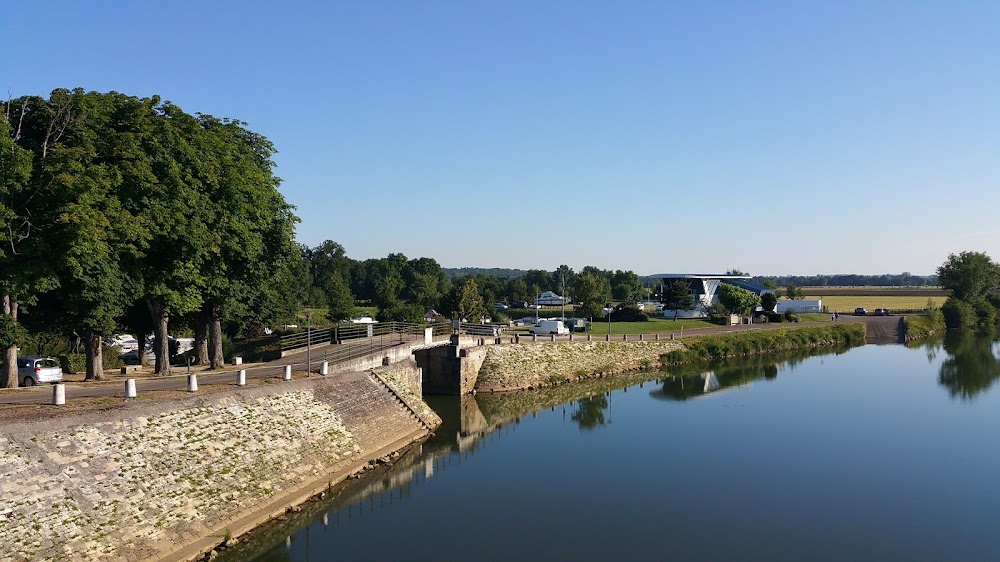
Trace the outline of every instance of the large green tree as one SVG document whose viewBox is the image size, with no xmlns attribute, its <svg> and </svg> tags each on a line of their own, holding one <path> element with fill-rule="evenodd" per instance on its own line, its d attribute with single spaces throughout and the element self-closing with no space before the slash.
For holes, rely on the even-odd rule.
<svg viewBox="0 0 1000 562">
<path fill-rule="evenodd" d="M 36 96 L 23 97 L 0 104 L 0 292 L 5 338 L 5 371 L 0 379 L 6 387 L 17 387 L 17 347 L 22 331 L 18 324 L 18 314 L 22 306 L 31 304 L 38 295 L 56 286 L 49 244 L 53 239 L 51 230 L 58 217 L 59 186 L 51 184 L 52 175 L 36 173 L 37 169 L 47 162 L 63 141 L 75 120 L 79 109 L 79 91 L 54 90 L 47 99 Z"/>
<path fill-rule="evenodd" d="M 635 272 L 617 270 L 614 274 L 611 281 L 612 289 L 612 296 L 619 301 L 640 301 L 645 293 L 641 279 Z"/>
<path fill-rule="evenodd" d="M 967 302 L 979 299 L 988 299 L 1000 286 L 1000 268 L 986 253 L 966 251 L 958 254 L 950 254 L 945 262 L 937 268 L 938 281 L 941 287 L 951 290 L 954 297 Z"/>
<path fill-rule="evenodd" d="M 270 280 L 293 259 L 296 253 L 292 226 L 297 219 L 277 189 L 281 181 L 273 173 L 273 145 L 264 137 L 247 129 L 243 122 L 204 115 L 198 117 L 199 128 L 193 132 L 203 160 L 198 168 L 201 175 L 199 181 L 209 201 L 210 211 L 205 218 L 213 227 L 208 231 L 208 251 L 202 264 L 202 302 L 199 325 L 208 324 L 209 362 L 212 369 L 224 365 L 221 318 L 238 319 L 255 323 L 274 319 L 258 308 L 249 306 L 260 292 L 267 292 Z M 347 276 L 349 270 L 334 264 L 330 275 Z M 328 253 L 346 262 L 342 247 L 331 248 Z"/>
<path fill-rule="evenodd" d="M 717 292 L 719 302 L 731 313 L 746 315 L 757 306 L 760 304 L 760 297 L 753 293 L 737 286 L 726 283 L 720 283 Z"/>
<path fill-rule="evenodd" d="M 670 283 L 665 285 L 664 288 L 662 300 L 665 309 L 673 311 L 675 322 L 679 311 L 689 309 L 692 307 L 694 300 L 690 292 L 690 282 L 682 279 L 678 279 Z"/>
<path fill-rule="evenodd" d="M 610 282 L 602 275 L 596 275 L 590 272 L 586 272 L 577 276 L 573 289 L 579 307 L 578 310 L 584 317 L 595 318 L 603 316 L 603 308 L 610 299 L 611 293 Z"/>
<path fill-rule="evenodd" d="M 467 279 L 460 285 L 455 285 L 449 298 L 449 314 L 454 318 L 470 322 L 480 322 L 488 314 L 487 309 L 475 279 Z"/>
</svg>

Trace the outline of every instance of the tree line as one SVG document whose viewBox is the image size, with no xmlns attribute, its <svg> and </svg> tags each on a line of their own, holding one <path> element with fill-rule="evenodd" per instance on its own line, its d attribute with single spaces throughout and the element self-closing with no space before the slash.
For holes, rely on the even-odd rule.
<svg viewBox="0 0 1000 562">
<path fill-rule="evenodd" d="M 343 246 L 329 239 L 316 247 L 300 246 L 300 260 L 294 269 L 294 293 L 299 304 L 308 307 L 327 307 L 330 320 L 342 320 L 355 315 L 358 301 L 377 307 L 376 319 L 382 321 L 422 322 L 427 311 L 432 309 L 449 317 L 477 321 L 487 314 L 495 319 L 503 313 L 493 310 L 493 303 L 515 304 L 523 302 L 532 303 L 545 290 L 568 296 L 581 305 L 585 316 L 603 316 L 603 307 L 610 301 L 637 301 L 648 297 L 659 282 L 646 284 L 634 271 L 604 270 L 589 265 L 578 272 L 564 264 L 551 271 L 535 269 L 525 271 L 516 277 L 499 276 L 480 271 L 473 274 L 452 276 L 433 259 L 424 257 L 414 259 L 395 253 L 383 258 L 355 260 L 348 257 Z"/>
<path fill-rule="evenodd" d="M 157 96 L 142 98 L 119 93 L 56 89 L 48 97 L 26 96 L 0 102 L 0 294 L 4 308 L 0 320 L 0 344 L 5 350 L 5 370 L 0 379 L 8 387 L 17 385 L 16 356 L 26 328 L 76 335 L 86 351 L 88 380 L 101 377 L 101 338 L 124 326 L 141 335 L 153 333 L 157 373 L 169 366 L 168 329 L 172 323 L 183 323 L 195 329 L 197 359 L 215 366 L 222 363 L 222 322 L 261 326 L 289 313 L 292 272 L 297 260 L 293 209 L 277 190 L 281 180 L 273 174 L 273 144 L 238 120 L 189 113 Z"/>
</svg>

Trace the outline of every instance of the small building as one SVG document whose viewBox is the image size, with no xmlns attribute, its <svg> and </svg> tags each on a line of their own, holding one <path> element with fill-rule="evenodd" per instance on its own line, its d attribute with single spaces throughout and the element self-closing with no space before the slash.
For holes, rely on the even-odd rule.
<svg viewBox="0 0 1000 562">
<path fill-rule="evenodd" d="M 816 312 L 814 313 L 822 312 L 822 304 L 821 299 L 812 300 L 802 299 L 795 300 L 793 299 L 780 299 L 777 301 L 776 312 L 780 313 L 789 312 L 805 313 Z"/>
</svg>

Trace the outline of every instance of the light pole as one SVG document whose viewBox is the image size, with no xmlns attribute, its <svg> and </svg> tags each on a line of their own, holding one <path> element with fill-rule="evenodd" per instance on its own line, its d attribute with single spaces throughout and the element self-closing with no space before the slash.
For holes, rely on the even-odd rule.
<svg viewBox="0 0 1000 562">
<path fill-rule="evenodd" d="M 608 315 L 608 335 L 610 338 L 611 334 L 611 316 L 613 309 L 613 307 L 609 307 L 607 317 Z"/>
<path fill-rule="evenodd" d="M 306 311 L 307 325 L 307 378 L 311 376 L 311 317 L 312 311 Z"/>
</svg>

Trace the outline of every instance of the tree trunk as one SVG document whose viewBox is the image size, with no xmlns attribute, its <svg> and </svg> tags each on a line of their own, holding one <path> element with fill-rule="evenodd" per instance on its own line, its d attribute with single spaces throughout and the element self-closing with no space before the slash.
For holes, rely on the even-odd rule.
<svg viewBox="0 0 1000 562">
<path fill-rule="evenodd" d="M 5 358 L 5 373 L 0 378 L 4 382 L 3 387 L 8 388 L 15 388 L 18 386 L 17 363 L 17 347 L 16 342 L 6 349 Z M 16 324 L 17 318 L 17 295 L 5 293 L 2 298 L 3 302 L 3 314 L 10 316 Z"/>
<path fill-rule="evenodd" d="M 137 334 L 137 338 L 139 358 L 139 364 L 142 368 L 148 366 L 148 362 L 146 354 L 146 350 L 147 332 L 142 332 Z"/>
<path fill-rule="evenodd" d="M 158 298 L 152 297 L 146 297 L 145 300 L 147 307 L 153 320 L 154 330 L 154 342 L 153 346 L 155 357 L 155 361 L 154 374 L 168 374 L 170 365 L 168 325 L 169 316 L 164 313 L 162 305 Z"/>
<path fill-rule="evenodd" d="M 207 304 L 204 308 L 195 315 L 194 324 L 194 365 L 209 365 L 209 355 L 208 326 L 210 319 L 210 315 Z"/>
<path fill-rule="evenodd" d="M 210 332 L 211 354 L 211 369 L 216 369 L 225 365 L 223 350 L 221 323 L 221 311 L 219 306 L 211 305 L 210 310 Z"/>
<path fill-rule="evenodd" d="M 103 354 L 100 335 L 93 332 L 88 332 L 84 338 L 85 342 L 86 370 L 85 381 L 103 380 Z"/>
</svg>

